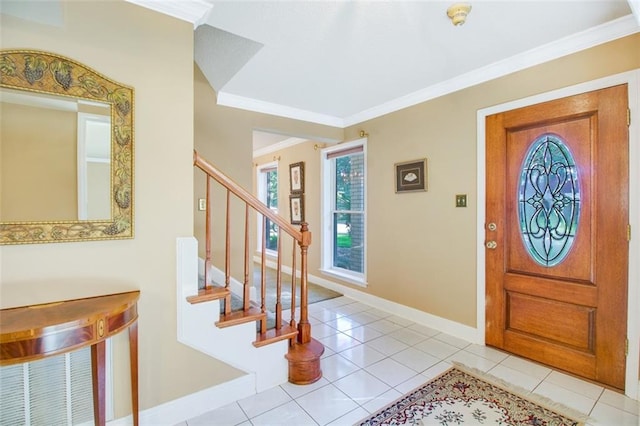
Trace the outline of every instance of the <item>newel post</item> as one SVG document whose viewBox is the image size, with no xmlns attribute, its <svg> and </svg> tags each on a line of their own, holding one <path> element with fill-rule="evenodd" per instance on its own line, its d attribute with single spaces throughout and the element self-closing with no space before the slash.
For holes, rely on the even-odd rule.
<svg viewBox="0 0 640 426">
<path fill-rule="evenodd" d="M 311 337 L 311 326 L 308 319 L 307 256 L 308 248 L 311 242 L 311 233 L 309 232 L 307 223 L 301 223 L 301 238 L 299 244 L 301 252 L 300 303 L 300 320 L 298 326 L 298 333 L 296 341 L 291 343 L 289 350 L 285 357 L 288 361 L 289 365 L 289 382 L 300 385 L 313 383 L 320 379 L 322 375 L 320 360 L 324 350 L 324 346 L 318 341 Z"/>
<path fill-rule="evenodd" d="M 308 318 L 308 285 L 307 281 L 308 269 L 307 262 L 308 248 L 311 243 L 311 233 L 308 229 L 308 224 L 304 221 L 301 225 L 301 231 L 302 237 L 299 243 L 301 254 L 301 259 L 300 298 L 300 320 L 298 326 L 298 332 L 297 341 L 302 344 L 310 342 L 311 338 L 311 327 Z"/>
</svg>

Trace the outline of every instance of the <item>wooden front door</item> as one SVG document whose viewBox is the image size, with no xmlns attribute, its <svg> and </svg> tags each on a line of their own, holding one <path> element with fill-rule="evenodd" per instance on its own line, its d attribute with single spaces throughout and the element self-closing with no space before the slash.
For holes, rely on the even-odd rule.
<svg viewBox="0 0 640 426">
<path fill-rule="evenodd" d="M 486 222 L 485 226 L 486 262 L 486 344 L 619 389 L 624 389 L 626 357 L 625 353 L 627 306 L 629 178 L 628 163 L 627 86 L 621 85 L 488 116 L 486 120 Z"/>
</svg>

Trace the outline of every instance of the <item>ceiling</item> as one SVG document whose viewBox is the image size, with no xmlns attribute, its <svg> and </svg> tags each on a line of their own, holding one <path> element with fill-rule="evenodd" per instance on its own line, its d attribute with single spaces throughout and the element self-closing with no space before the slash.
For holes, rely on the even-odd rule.
<svg viewBox="0 0 640 426">
<path fill-rule="evenodd" d="M 475 84 L 636 32 L 640 31 L 640 0 L 495 1 L 485 0 L 467 0 L 472 9 L 464 26 L 454 26 L 447 16 L 446 10 L 454 1 L 242 1 L 190 0 L 167 2 L 129 1 L 158 9 L 158 3 L 198 6 L 203 10 L 184 18 L 195 23 L 195 60 L 218 94 L 218 104 L 340 127 L 346 127 Z"/>
</svg>

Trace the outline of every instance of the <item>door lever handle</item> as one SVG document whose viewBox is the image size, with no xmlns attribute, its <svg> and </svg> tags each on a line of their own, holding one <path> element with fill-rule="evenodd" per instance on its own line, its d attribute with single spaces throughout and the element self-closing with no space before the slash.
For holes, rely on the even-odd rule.
<svg viewBox="0 0 640 426">
<path fill-rule="evenodd" d="M 488 249 L 492 249 L 492 250 L 497 248 L 497 242 L 492 240 L 493 241 L 490 241 L 486 242 L 486 246 Z"/>
</svg>

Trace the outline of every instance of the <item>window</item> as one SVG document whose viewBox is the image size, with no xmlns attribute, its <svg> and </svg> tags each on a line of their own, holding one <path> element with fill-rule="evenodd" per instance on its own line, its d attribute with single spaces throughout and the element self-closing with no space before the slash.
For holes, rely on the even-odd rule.
<svg viewBox="0 0 640 426">
<path fill-rule="evenodd" d="M 258 184 L 258 198 L 268 206 L 274 213 L 278 213 L 278 176 L 277 163 L 271 163 L 260 166 L 258 170 L 257 180 Z M 258 215 L 258 251 L 261 251 L 263 231 L 266 238 L 266 251 L 276 251 L 278 246 L 278 227 L 268 219 L 266 221 L 266 226 L 263 230 L 263 224 L 262 215 Z"/>
<path fill-rule="evenodd" d="M 323 150 L 322 155 L 323 194 L 322 268 L 324 272 L 361 285 L 365 285 L 366 257 L 365 231 L 366 219 L 365 207 L 366 179 L 365 140 L 360 140 Z"/>
<path fill-rule="evenodd" d="M 530 256 L 540 265 L 550 267 L 560 264 L 568 254 L 576 238 L 580 212 L 580 193 L 578 172 L 574 158 L 565 142 L 557 135 L 547 133 L 538 137 L 529 148 L 521 172 L 517 198 L 521 237 Z"/>
</svg>

